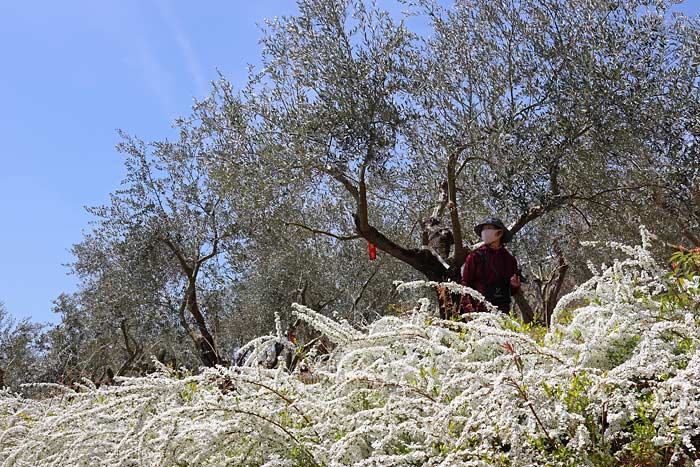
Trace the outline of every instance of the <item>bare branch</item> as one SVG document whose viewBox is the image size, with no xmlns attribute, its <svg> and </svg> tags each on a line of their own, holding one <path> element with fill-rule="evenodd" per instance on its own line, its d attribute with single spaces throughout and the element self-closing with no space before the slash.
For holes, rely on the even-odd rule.
<svg viewBox="0 0 700 467">
<path fill-rule="evenodd" d="M 378 272 L 382 265 L 378 265 L 370 275 L 364 282 L 361 287 L 359 292 L 354 300 L 352 305 L 350 315 L 354 315 L 356 308 L 364 293 L 371 281 Z"/>
<path fill-rule="evenodd" d="M 329 166 L 322 166 L 320 165 L 315 167 L 317 170 L 330 176 L 334 179 L 342 184 L 355 200 L 355 201 L 359 203 L 360 197 L 358 189 L 353 182 L 347 176 L 343 174 L 339 171 Z"/>
<path fill-rule="evenodd" d="M 456 264 L 462 264 L 466 258 L 466 251 L 463 244 L 462 235 L 461 224 L 457 207 L 456 182 L 457 174 L 455 170 L 457 159 L 461 151 L 456 151 L 451 154 L 447 168 L 447 178 L 450 216 L 453 232 L 453 237 L 455 250 L 453 260 Z"/>
<path fill-rule="evenodd" d="M 171 250 L 178 260 L 181 266 L 188 276 L 188 277 L 192 275 L 193 269 L 188 263 L 187 260 L 181 252 L 170 239 L 164 236 L 159 236 L 158 239 L 164 243 Z"/>
<path fill-rule="evenodd" d="M 351 235 L 338 235 L 331 232 L 326 231 L 312 228 L 303 224 L 292 222 L 285 222 L 285 226 L 293 226 L 301 228 L 309 231 L 315 234 L 320 234 L 332 237 L 342 241 L 346 241 L 361 238 L 361 236 L 357 234 Z"/>
<path fill-rule="evenodd" d="M 456 177 L 460 176 L 463 170 L 469 162 L 473 162 L 477 161 L 482 162 L 488 166 L 492 166 L 492 162 L 489 160 L 485 158 L 476 156 L 472 156 L 465 159 L 461 164 L 459 168 L 456 172 Z"/>
<path fill-rule="evenodd" d="M 443 181 L 440 186 L 440 202 L 435 207 L 432 212 L 431 217 L 437 219 L 441 218 L 444 213 L 444 210 L 448 203 L 449 199 L 449 189 L 447 181 Z"/>
</svg>

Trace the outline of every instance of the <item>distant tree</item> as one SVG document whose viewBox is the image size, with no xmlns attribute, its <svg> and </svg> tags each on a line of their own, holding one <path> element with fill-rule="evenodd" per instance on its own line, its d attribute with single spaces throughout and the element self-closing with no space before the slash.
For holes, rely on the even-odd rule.
<svg viewBox="0 0 700 467">
<path fill-rule="evenodd" d="M 148 145 L 134 138 L 124 136 L 118 148 L 127 155 L 124 188 L 113 193 L 109 205 L 89 209 L 97 218 L 94 230 L 74 249 L 77 259 L 74 268 L 83 278 L 81 301 L 83 307 L 90 305 L 90 312 L 100 310 L 105 313 L 113 332 L 121 335 L 122 346 L 130 360 L 138 359 L 147 349 L 153 349 L 153 342 L 143 341 L 144 336 L 131 336 L 130 329 L 144 325 L 144 320 L 152 324 L 150 331 L 152 340 L 160 328 L 159 321 L 170 329 L 175 322 L 189 336 L 202 363 L 209 367 L 226 361 L 220 350 L 217 333 L 221 310 L 210 298 L 221 287 L 218 276 L 221 266 L 213 266 L 221 255 L 236 249 L 236 214 L 208 174 L 205 156 L 210 143 L 182 126 L 178 142 L 158 142 Z"/>
<path fill-rule="evenodd" d="M 63 294 L 55 302 L 54 311 L 61 314 L 61 323 L 49 333 L 53 350 L 48 362 L 54 370 L 54 379 L 65 382 L 77 381 L 83 376 L 95 380 L 103 380 L 105 375 L 110 373 L 117 376 L 142 373 L 151 367 L 152 356 L 187 366 L 195 366 L 199 360 L 185 331 L 181 328 L 177 314 L 177 300 L 179 289 L 172 290 L 173 282 L 177 284 L 177 272 L 165 249 L 152 248 L 146 238 L 130 235 L 120 242 L 108 243 L 93 233 L 72 248 L 76 259 L 71 266 L 80 278 L 78 290 L 71 294 Z"/>
<path fill-rule="evenodd" d="M 32 323 L 27 319 L 18 322 L 11 317 L 4 304 L 0 301 L 0 388 L 9 387 L 18 392 L 20 384 L 34 382 L 41 378 L 41 368 L 40 364 L 43 352 L 41 338 L 44 325 Z"/>
</svg>

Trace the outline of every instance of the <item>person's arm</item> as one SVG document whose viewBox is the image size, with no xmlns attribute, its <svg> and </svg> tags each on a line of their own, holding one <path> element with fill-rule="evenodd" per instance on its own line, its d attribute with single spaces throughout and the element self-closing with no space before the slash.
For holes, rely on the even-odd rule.
<svg viewBox="0 0 700 467">
<path fill-rule="evenodd" d="M 468 287 L 473 287 L 475 276 L 475 271 L 476 267 L 475 260 L 476 254 L 470 253 L 467 257 L 464 265 L 462 269 L 461 285 Z M 475 311 L 473 301 L 470 296 L 465 294 L 461 299 L 461 304 L 462 312 L 466 313 Z"/>
<path fill-rule="evenodd" d="M 517 259 L 514 257 L 512 257 L 512 270 L 513 274 L 510 278 L 511 291 L 511 295 L 516 295 L 520 290 L 521 285 L 521 281 L 519 276 L 517 272 L 518 270 Z"/>
<path fill-rule="evenodd" d="M 467 257 L 463 268 L 462 269 L 462 273 L 461 284 L 468 287 L 473 287 L 476 277 L 476 259 L 478 255 L 474 253 L 470 253 Z"/>
</svg>

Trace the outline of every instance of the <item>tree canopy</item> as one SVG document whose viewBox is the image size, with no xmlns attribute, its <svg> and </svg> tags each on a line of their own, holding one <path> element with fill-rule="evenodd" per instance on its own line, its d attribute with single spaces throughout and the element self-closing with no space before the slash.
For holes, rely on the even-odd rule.
<svg viewBox="0 0 700 467">
<path fill-rule="evenodd" d="M 700 230 L 699 83 L 700 73 L 700 25 L 697 19 L 669 12 L 672 2 L 660 0 L 461 0 L 449 5 L 431 0 L 399 1 L 391 5 L 361 0 L 298 0 L 298 14 L 267 20 L 261 31 L 261 66 L 251 69 L 247 84 L 237 89 L 222 76 L 212 84 L 211 95 L 195 104 L 190 114 L 175 121 L 179 136 L 172 141 L 145 142 L 123 133 L 118 149 L 125 155 L 126 179 L 105 206 L 92 207 L 94 226 L 74 248 L 73 270 L 82 280 L 78 291 L 55 302 L 63 320 L 49 335 L 52 374 L 74 379 L 86 374 L 139 374 L 151 369 L 150 356 L 191 367 L 232 363 L 241 344 L 272 329 L 276 312 L 291 330 L 296 322 L 289 310 L 293 301 L 359 324 L 403 308 L 405 303 L 389 285 L 394 280 L 458 281 L 461 267 L 476 240 L 471 229 L 482 217 L 501 216 L 517 236 L 512 248 L 532 280 L 516 303 L 521 316 L 547 324 L 560 296 L 591 276 L 585 263 L 609 260 L 609 254 L 581 250 L 580 240 L 630 240 L 644 223 L 662 240 L 653 252 L 661 257 L 670 255 L 669 245 L 697 244 Z M 380 251 L 376 262 L 366 256 L 368 242 Z"/>
</svg>

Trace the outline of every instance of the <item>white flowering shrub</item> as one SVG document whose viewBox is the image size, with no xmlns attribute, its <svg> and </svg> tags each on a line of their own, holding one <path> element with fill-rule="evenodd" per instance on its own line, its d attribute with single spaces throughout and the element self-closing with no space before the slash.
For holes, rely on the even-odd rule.
<svg viewBox="0 0 700 467">
<path fill-rule="evenodd" d="M 348 466 L 515 466 L 644 465 L 700 466 L 700 296 L 697 279 L 678 280 L 649 255 L 650 235 L 644 232 L 641 247 L 612 246 L 625 252 L 627 257 L 597 271 L 594 277 L 558 303 L 551 329 L 543 336 L 498 313 L 476 314 L 461 322 L 442 321 L 433 316 L 428 299 L 406 316 L 385 316 L 362 331 L 297 305 L 294 312 L 337 344 L 329 356 L 307 355 L 305 363 L 290 373 L 281 366 L 271 370 L 255 365 L 261 352 L 282 336 L 263 337 L 250 344 L 249 366 L 208 369 L 195 376 L 164 367 L 147 377 L 119 379 L 117 385 L 97 388 L 89 384 L 42 400 L 26 400 L 7 392 L 0 395 L 0 466 Z M 417 287 L 426 284 L 410 283 L 399 287 Z"/>
</svg>

